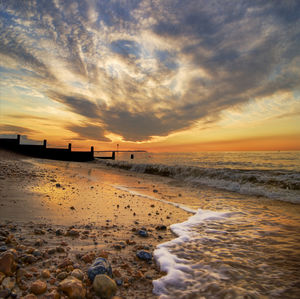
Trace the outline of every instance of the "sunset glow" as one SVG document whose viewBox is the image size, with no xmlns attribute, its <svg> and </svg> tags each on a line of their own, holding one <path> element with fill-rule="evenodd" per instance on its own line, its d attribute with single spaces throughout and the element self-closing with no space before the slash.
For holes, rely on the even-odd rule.
<svg viewBox="0 0 300 299">
<path fill-rule="evenodd" d="M 74 148 L 87 149 L 92 145 L 98 150 L 114 150 L 119 143 L 121 149 L 144 149 L 150 151 L 262 150 L 300 150 L 300 30 L 300 1 L 174 1 L 165 0 L 152 2 L 147 0 L 121 1 L 107 1 L 81 0 L 75 1 L 51 0 L 21 1 L 0 1 L 0 38 L 0 136 L 23 135 L 23 141 L 40 141 L 47 138 L 49 145 L 65 146 L 71 141 Z"/>
</svg>

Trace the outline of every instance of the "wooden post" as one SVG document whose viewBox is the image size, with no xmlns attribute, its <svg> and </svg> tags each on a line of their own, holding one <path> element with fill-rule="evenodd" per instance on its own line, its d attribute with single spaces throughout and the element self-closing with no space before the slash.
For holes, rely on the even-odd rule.
<svg viewBox="0 0 300 299">
<path fill-rule="evenodd" d="M 131 159 L 134 159 L 134 154 L 131 154 Z"/>
<path fill-rule="evenodd" d="M 20 139 L 21 135 L 18 134 L 17 137 L 17 144 L 20 145 Z"/>
<path fill-rule="evenodd" d="M 95 147 L 91 146 L 91 152 L 93 159 L 94 157 L 94 148 Z"/>
<path fill-rule="evenodd" d="M 112 154 L 112 160 L 115 160 L 115 151 L 113 151 Z"/>
<path fill-rule="evenodd" d="M 46 148 L 47 142 L 47 140 L 43 140 L 43 148 Z"/>
<path fill-rule="evenodd" d="M 68 148 L 69 151 L 71 151 L 71 145 L 72 147 L 71 143 L 69 143 Z"/>
</svg>

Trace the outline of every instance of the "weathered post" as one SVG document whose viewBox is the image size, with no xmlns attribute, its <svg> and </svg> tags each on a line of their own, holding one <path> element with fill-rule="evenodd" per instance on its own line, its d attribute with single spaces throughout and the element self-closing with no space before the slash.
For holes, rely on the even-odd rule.
<svg viewBox="0 0 300 299">
<path fill-rule="evenodd" d="M 94 157 L 94 148 L 95 147 L 91 146 L 91 153 L 93 159 Z"/>
<path fill-rule="evenodd" d="M 72 147 L 71 143 L 69 143 L 68 148 L 69 151 L 71 151 L 71 145 Z"/>
<path fill-rule="evenodd" d="M 43 140 L 43 148 L 45 149 L 47 144 L 47 140 Z"/>
<path fill-rule="evenodd" d="M 112 160 L 115 160 L 115 151 L 113 151 L 112 154 Z"/>
<path fill-rule="evenodd" d="M 134 154 L 131 154 L 131 159 L 134 159 Z"/>
<path fill-rule="evenodd" d="M 18 134 L 17 137 L 17 145 L 20 145 L 20 139 L 21 135 Z"/>
</svg>

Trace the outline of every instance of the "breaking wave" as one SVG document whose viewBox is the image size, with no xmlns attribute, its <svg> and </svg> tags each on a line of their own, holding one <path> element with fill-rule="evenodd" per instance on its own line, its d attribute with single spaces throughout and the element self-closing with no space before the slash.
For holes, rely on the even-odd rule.
<svg viewBox="0 0 300 299">
<path fill-rule="evenodd" d="M 192 166 L 175 165 L 153 164 L 139 163 L 141 164 L 133 164 L 126 161 L 96 161 L 111 167 L 118 168 L 141 173 L 170 177 L 191 185 L 195 187 L 203 185 L 216 188 L 240 193 L 250 195 L 259 196 L 296 203 L 300 203 L 300 173 L 292 170 L 275 170 L 253 169 L 249 170 L 245 169 L 217 168 L 207 168 Z"/>
</svg>

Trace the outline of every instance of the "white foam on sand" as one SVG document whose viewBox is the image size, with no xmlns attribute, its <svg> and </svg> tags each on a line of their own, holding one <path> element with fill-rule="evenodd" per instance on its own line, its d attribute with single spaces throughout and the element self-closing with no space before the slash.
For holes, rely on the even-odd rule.
<svg viewBox="0 0 300 299">
<path fill-rule="evenodd" d="M 198 235 L 192 228 L 202 222 L 209 221 L 219 220 L 233 216 L 236 213 L 228 212 L 214 212 L 214 211 L 198 209 L 195 215 L 191 216 L 187 221 L 171 225 L 170 229 L 179 237 L 168 242 L 158 245 L 156 250 L 154 252 L 154 257 L 156 262 L 159 266 L 161 271 L 165 272 L 168 274 L 157 280 L 153 280 L 153 291 L 155 295 L 160 295 L 159 299 L 167 298 L 171 298 L 168 294 L 167 285 L 176 285 L 177 288 L 183 288 L 187 282 L 193 280 L 191 264 L 186 260 L 171 253 L 170 249 L 181 244 L 189 241 L 198 236 Z"/>
</svg>

